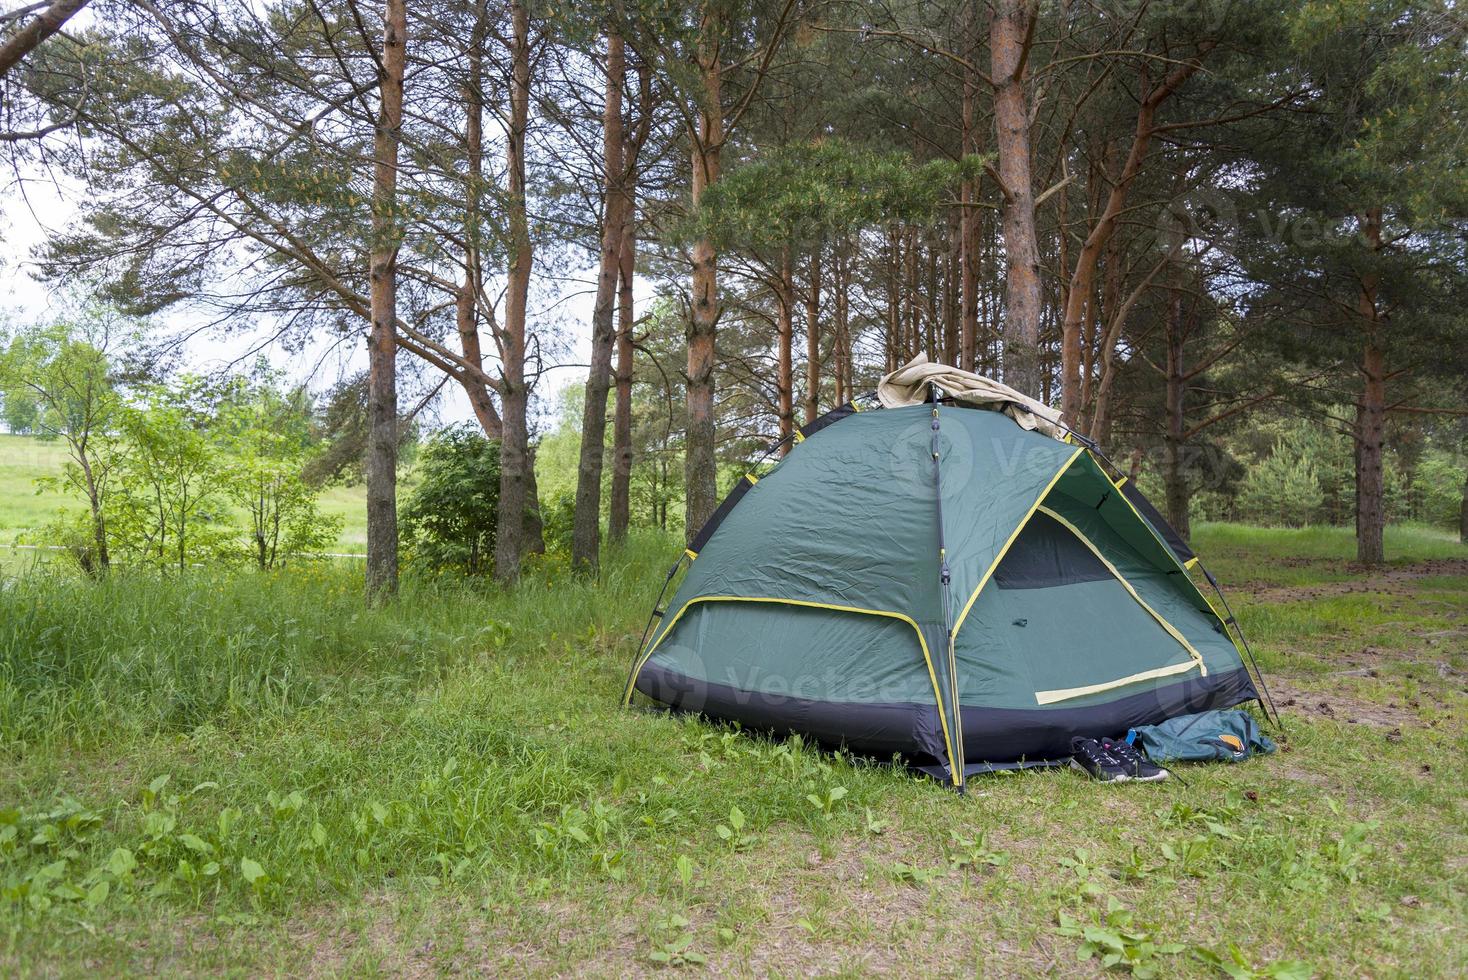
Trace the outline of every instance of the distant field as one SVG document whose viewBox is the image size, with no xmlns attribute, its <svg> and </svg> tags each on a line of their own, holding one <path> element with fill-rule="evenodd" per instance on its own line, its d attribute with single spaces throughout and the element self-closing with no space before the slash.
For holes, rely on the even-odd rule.
<svg viewBox="0 0 1468 980">
<path fill-rule="evenodd" d="M 36 480 L 61 474 L 68 455 L 63 444 L 30 437 L 0 434 L 0 547 L 0 567 L 33 559 L 34 555 L 23 552 L 18 556 L 9 548 L 19 536 L 39 528 L 55 518 L 61 510 L 81 507 L 81 500 L 71 495 L 52 491 L 37 493 Z M 347 553 L 362 553 L 365 549 L 365 489 L 360 486 L 335 486 L 323 491 L 320 508 L 327 514 L 343 518 L 343 529 L 332 550 Z"/>
</svg>

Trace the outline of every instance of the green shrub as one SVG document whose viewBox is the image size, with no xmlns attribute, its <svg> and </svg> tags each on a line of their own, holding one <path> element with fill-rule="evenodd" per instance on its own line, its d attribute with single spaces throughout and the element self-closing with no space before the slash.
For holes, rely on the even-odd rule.
<svg viewBox="0 0 1468 980">
<path fill-rule="evenodd" d="M 487 574 L 493 570 L 494 541 L 498 515 L 500 469 L 499 446 L 466 423 L 437 432 L 424 446 L 419 457 L 417 470 L 418 482 L 402 511 L 404 533 L 409 549 L 409 560 L 433 570 L 453 569 L 471 575 Z"/>
<path fill-rule="evenodd" d="M 1238 502 L 1240 511 L 1249 520 L 1273 526 L 1302 526 L 1317 522 L 1324 500 L 1324 495 L 1315 466 L 1298 440 L 1288 436 L 1279 441 L 1273 453 L 1249 473 L 1242 485 Z"/>
</svg>

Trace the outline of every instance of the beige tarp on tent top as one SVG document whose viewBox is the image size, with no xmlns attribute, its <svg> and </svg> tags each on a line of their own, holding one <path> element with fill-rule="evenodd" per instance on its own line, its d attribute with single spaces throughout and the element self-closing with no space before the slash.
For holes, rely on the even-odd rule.
<svg viewBox="0 0 1468 980">
<path fill-rule="evenodd" d="M 1001 411 L 1025 429 L 1033 430 L 1063 441 L 1067 432 L 1060 426 L 1061 412 L 994 380 L 947 365 L 929 362 L 925 354 L 919 354 L 903 366 L 882 378 L 877 387 L 878 398 L 884 407 L 891 408 L 922 403 L 928 399 L 929 385 L 935 384 L 952 398 L 973 405 Z"/>
</svg>

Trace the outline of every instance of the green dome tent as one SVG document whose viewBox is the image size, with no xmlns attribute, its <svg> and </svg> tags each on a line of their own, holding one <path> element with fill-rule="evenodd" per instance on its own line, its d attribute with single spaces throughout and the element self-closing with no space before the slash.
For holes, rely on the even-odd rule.
<svg viewBox="0 0 1468 980">
<path fill-rule="evenodd" d="M 743 478 L 687 550 L 688 572 L 634 659 L 623 702 L 638 692 L 661 705 L 887 757 L 898 753 L 961 787 L 966 775 L 995 764 L 1064 758 L 1072 736 L 1117 735 L 1134 726 L 1257 698 L 1254 685 L 1221 618 L 1184 568 L 1193 555 L 1127 481 L 1112 482 L 1089 447 L 1031 432 L 1003 413 L 945 403 L 864 410 L 845 405 L 804 428 L 787 456 L 764 476 Z"/>
</svg>

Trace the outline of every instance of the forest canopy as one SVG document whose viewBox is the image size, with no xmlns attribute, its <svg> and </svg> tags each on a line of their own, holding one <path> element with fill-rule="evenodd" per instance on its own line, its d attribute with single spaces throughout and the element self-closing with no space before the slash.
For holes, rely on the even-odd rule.
<svg viewBox="0 0 1468 980">
<path fill-rule="evenodd" d="M 1193 516 L 1355 524 L 1360 561 L 1382 562 L 1386 521 L 1468 522 L 1463 378 L 1468 368 L 1464 11 L 1448 0 L 871 2 L 867 0 L 659 3 L 448 2 L 59 0 L 7 16 L 0 52 L 6 151 L 19 184 L 62 176 L 84 189 L 74 218 L 39 249 L 39 269 L 54 284 L 80 285 L 121 313 L 154 317 L 185 308 L 223 334 L 262 325 L 288 348 L 366 344 L 359 456 L 368 486 L 368 589 L 396 588 L 398 430 L 424 395 L 455 389 L 496 451 L 494 574 L 510 581 L 547 534 L 534 459 L 559 437 L 536 424 L 549 368 L 568 361 L 586 370 L 573 444 L 556 449 L 576 476 L 555 498 L 570 513 L 572 561 L 594 569 L 602 545 L 641 521 L 698 531 L 737 469 L 918 354 L 991 376 L 1063 409 L 1067 423 L 1146 485 L 1184 536 Z M 583 323 L 564 317 L 564 298 L 582 288 L 593 297 Z M 12 429 L 35 410 L 20 396 L 5 400 Z"/>
</svg>

